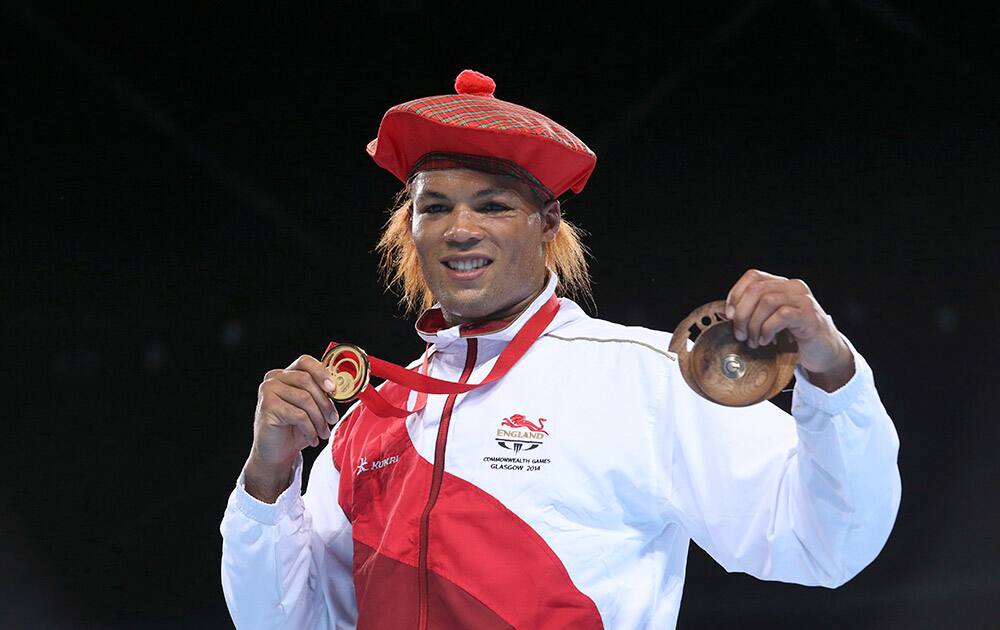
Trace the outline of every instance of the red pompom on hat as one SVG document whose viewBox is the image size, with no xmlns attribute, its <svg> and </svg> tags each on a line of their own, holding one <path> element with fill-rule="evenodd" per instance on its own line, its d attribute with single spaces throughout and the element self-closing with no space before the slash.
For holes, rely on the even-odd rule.
<svg viewBox="0 0 1000 630">
<path fill-rule="evenodd" d="M 493 97 L 496 87 L 495 81 L 489 77 L 473 70 L 466 69 L 459 74 L 455 81 L 455 89 L 458 94 L 472 94 Z"/>
<path fill-rule="evenodd" d="M 494 97 L 495 83 L 490 77 L 471 70 L 463 70 L 455 80 L 456 94 L 420 98 L 390 108 L 383 117 L 376 139 L 368 144 L 367 151 L 377 163 L 405 183 L 419 164 L 423 169 L 430 161 L 439 165 L 450 156 L 470 158 L 465 163 L 474 164 L 476 159 L 491 158 L 509 161 L 524 171 L 528 180 L 535 180 L 555 198 L 570 190 L 577 194 L 582 191 L 596 164 L 596 155 L 574 134 L 538 112 Z"/>
</svg>

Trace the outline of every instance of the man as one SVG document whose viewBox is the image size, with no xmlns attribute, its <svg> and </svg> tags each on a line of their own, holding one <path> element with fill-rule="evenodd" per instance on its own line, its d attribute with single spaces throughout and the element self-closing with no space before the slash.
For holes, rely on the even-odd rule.
<svg viewBox="0 0 1000 630">
<path fill-rule="evenodd" d="M 253 447 L 224 516 L 223 585 L 232 616 L 238 627 L 350 628 L 666 628 L 676 624 L 689 540 L 693 539 L 727 569 L 769 579 L 835 587 L 852 578 L 877 555 L 892 528 L 900 496 L 896 433 L 875 391 L 870 368 L 834 326 L 802 282 L 749 270 L 729 291 L 726 308 L 738 336 L 752 347 L 770 343 L 781 329 L 792 332 L 800 351 L 792 418 L 768 402 L 734 410 L 698 397 L 682 380 L 666 333 L 592 319 L 561 293 L 588 289 L 577 232 L 562 219 L 557 198 L 568 190 L 581 191 L 594 165 L 594 155 L 574 135 L 536 112 L 494 99 L 491 79 L 465 70 L 456 82 L 457 94 L 411 101 L 388 111 L 369 153 L 408 185 L 379 244 L 407 305 L 428 307 L 415 325 L 429 349 L 411 368 L 446 382 L 483 385 L 465 393 L 421 394 L 389 381 L 378 389 L 388 408 L 405 410 L 378 416 L 368 403 L 354 406 L 339 425 L 328 371 L 314 357 L 302 356 L 285 369 L 268 372 L 259 390 Z M 337 432 L 315 462 L 306 495 L 301 498 L 302 449 L 330 437 L 333 425 Z"/>
</svg>

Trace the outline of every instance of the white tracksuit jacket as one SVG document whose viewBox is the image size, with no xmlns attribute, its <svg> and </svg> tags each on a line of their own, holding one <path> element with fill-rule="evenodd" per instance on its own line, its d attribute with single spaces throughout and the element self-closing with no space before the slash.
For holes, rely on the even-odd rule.
<svg viewBox="0 0 1000 630">
<path fill-rule="evenodd" d="M 877 395 L 869 366 L 853 348 L 857 374 L 833 394 L 816 388 L 798 371 L 791 418 L 769 402 L 735 410 L 706 402 L 687 387 L 668 348 L 670 334 L 593 319 L 564 297 L 555 320 L 509 373 L 496 383 L 458 396 L 430 395 L 424 410 L 403 420 L 379 418 L 360 405 L 347 414 L 312 469 L 307 492 L 301 497 L 301 457 L 292 484 L 272 506 L 258 501 L 244 491 L 241 475 L 223 517 L 222 581 L 228 606 L 238 628 L 673 628 L 677 618 L 690 539 L 730 571 L 742 571 L 763 579 L 835 587 L 848 581 L 877 556 L 892 528 L 900 498 L 896 432 Z M 457 327 L 419 333 L 433 345 L 429 374 L 438 378 L 476 383 L 483 379 L 508 341 L 555 291 L 555 278 L 520 318 L 501 330 L 470 335 Z M 415 395 L 391 383 L 379 389 L 392 404 L 414 404 Z"/>
</svg>

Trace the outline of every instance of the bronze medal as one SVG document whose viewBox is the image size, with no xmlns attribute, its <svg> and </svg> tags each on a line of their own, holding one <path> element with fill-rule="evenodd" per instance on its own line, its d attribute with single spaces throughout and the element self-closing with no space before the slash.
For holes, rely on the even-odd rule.
<svg viewBox="0 0 1000 630">
<path fill-rule="evenodd" d="M 334 390 L 327 395 L 336 402 L 350 402 L 356 399 L 362 390 L 368 385 L 370 378 L 370 365 L 368 357 L 365 351 L 359 347 L 352 344 L 339 344 L 328 349 L 324 355 L 322 361 L 329 373 L 334 384 Z"/>
<path fill-rule="evenodd" d="M 733 336 L 733 323 L 724 316 L 725 301 L 715 301 L 697 308 L 677 326 L 668 349 L 676 354 L 683 378 L 692 389 L 704 398 L 721 405 L 736 407 L 748 406 L 773 397 L 787 386 L 793 374 L 798 355 L 797 345 L 792 335 L 786 330 L 777 334 L 773 343 L 763 347 L 751 348 Z M 693 341 L 693 347 L 688 348 L 688 341 Z"/>
</svg>

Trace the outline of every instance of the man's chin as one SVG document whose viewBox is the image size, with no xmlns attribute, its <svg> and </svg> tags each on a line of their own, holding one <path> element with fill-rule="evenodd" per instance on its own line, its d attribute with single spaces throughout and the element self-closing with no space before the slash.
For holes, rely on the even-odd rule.
<svg viewBox="0 0 1000 630">
<path fill-rule="evenodd" d="M 496 313 L 504 308 L 504 304 L 497 302 L 495 292 L 482 288 L 465 288 L 461 289 L 454 289 L 435 296 L 436 301 L 439 302 L 448 320 L 458 323 L 466 323 L 486 321 L 493 318 Z"/>
<path fill-rule="evenodd" d="M 450 319 L 454 319 L 460 323 L 465 323 L 483 320 L 489 317 L 495 309 L 481 298 L 463 299 L 456 299 L 453 297 L 450 299 L 444 299 L 440 300 L 441 306 Z"/>
</svg>

